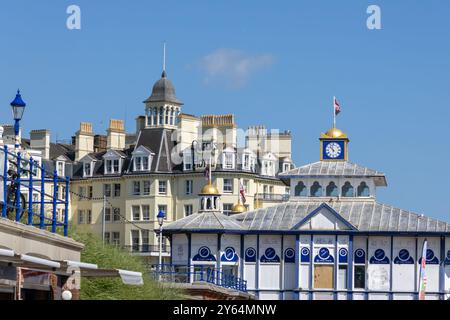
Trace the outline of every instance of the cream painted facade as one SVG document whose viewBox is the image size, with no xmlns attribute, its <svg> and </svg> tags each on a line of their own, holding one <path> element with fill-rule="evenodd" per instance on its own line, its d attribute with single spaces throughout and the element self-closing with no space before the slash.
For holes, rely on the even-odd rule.
<svg viewBox="0 0 450 320">
<path fill-rule="evenodd" d="M 134 175 L 111 178 L 97 178 L 81 180 L 74 180 L 71 185 L 72 191 L 78 194 L 80 186 L 86 190 L 91 186 L 93 191 L 92 197 L 96 200 L 80 198 L 73 194 L 71 196 L 71 203 L 70 220 L 72 224 L 76 224 L 78 228 L 86 228 L 99 235 L 102 233 L 103 209 L 103 192 L 105 184 L 120 184 L 120 196 L 114 196 L 114 187 L 111 187 L 111 197 L 107 197 L 107 208 L 118 208 L 121 214 L 128 222 L 122 218 L 115 222 L 111 209 L 111 220 L 105 223 L 105 231 L 109 236 L 110 242 L 115 241 L 113 232 L 120 236 L 117 244 L 134 252 L 138 251 L 140 255 L 154 257 L 151 262 L 155 262 L 158 255 L 158 238 L 154 230 L 159 228 L 156 217 L 159 206 L 165 206 L 167 217 L 166 224 L 186 216 L 187 206 L 191 206 L 191 213 L 198 212 L 200 204 L 198 196 L 199 191 L 206 183 L 203 172 L 172 175 L 161 175 L 153 174 L 134 176 Z M 238 202 L 239 192 L 239 178 L 247 185 L 246 202 L 247 210 L 251 210 L 272 205 L 281 201 L 281 199 L 273 200 L 272 195 L 285 195 L 288 189 L 279 179 L 265 179 L 252 174 L 226 173 L 213 173 L 213 183 L 222 194 L 221 200 L 222 210 L 228 207 L 230 211 L 232 206 Z M 140 182 L 142 186 L 144 181 L 150 181 L 150 194 L 133 195 L 133 182 Z M 224 179 L 231 179 L 233 184 L 232 192 L 224 192 Z M 159 181 L 167 181 L 166 195 L 159 193 Z M 133 251 L 133 237 L 132 232 L 139 232 L 139 250 L 136 244 Z M 187 181 L 192 181 L 193 187 L 191 193 L 186 192 Z M 135 220 L 133 207 L 139 207 L 139 219 Z M 79 223 L 79 214 L 85 214 L 84 223 Z M 87 212 L 91 212 L 91 222 L 86 219 Z M 164 256 L 169 257 L 169 246 L 167 246 Z M 149 212 L 148 218 L 144 216 L 147 205 Z M 149 245 L 149 250 L 141 250 L 145 245 Z M 269 191 L 263 196 L 262 191 L 266 189 Z M 148 232 L 148 241 L 143 233 Z"/>
</svg>

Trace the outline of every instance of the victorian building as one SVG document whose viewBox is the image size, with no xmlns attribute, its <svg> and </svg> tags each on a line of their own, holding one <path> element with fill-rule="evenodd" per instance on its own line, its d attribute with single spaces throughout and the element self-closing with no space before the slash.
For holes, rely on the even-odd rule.
<svg viewBox="0 0 450 320">
<path fill-rule="evenodd" d="M 291 158 L 291 135 L 289 131 L 281 132 L 269 130 L 262 126 L 256 126 L 244 131 L 238 128 L 233 114 L 198 116 L 182 113 L 183 103 L 177 98 L 174 87 L 164 70 L 159 80 L 154 84 L 150 97 L 144 101 L 145 114 L 137 117 L 135 132 L 127 133 L 123 121 L 111 119 L 106 135 L 95 133 L 91 123 L 83 121 L 71 141 L 64 143 L 51 143 L 50 130 L 33 130 L 29 139 L 21 139 L 23 147 L 31 153 L 52 172 L 56 170 L 58 175 L 70 177 L 69 214 L 71 223 L 104 237 L 106 242 L 124 247 L 134 253 L 148 258 L 148 263 L 155 263 L 159 254 L 158 238 L 154 230 L 158 226 L 157 213 L 164 212 L 167 223 L 186 217 L 200 210 L 197 196 L 205 182 L 205 170 L 213 172 L 214 182 L 221 194 L 220 210 L 229 215 L 284 202 L 289 196 L 289 187 L 279 178 L 279 174 L 294 167 Z M 168 260 L 170 249 L 167 240 L 163 246 L 163 257 Z M 240 200 L 240 189 L 245 189 L 246 202 Z M 238 145 L 239 134 L 244 136 L 245 146 Z M 66 190 L 62 187 L 56 191 L 64 198 Z M 6 127 L 8 137 L 12 136 L 10 127 Z"/>
<path fill-rule="evenodd" d="M 263 208 L 256 208 L 243 213 L 231 216 L 224 215 L 220 207 L 220 192 L 212 184 L 208 184 L 199 195 L 201 204 L 199 212 L 171 223 L 163 231 L 172 241 L 171 264 L 165 268 L 171 272 L 187 275 L 187 282 L 195 283 L 198 279 L 223 285 L 223 279 L 234 279 L 232 287 L 252 293 L 260 299 L 310 300 L 315 299 L 361 300 L 368 299 L 418 299 L 419 278 L 423 245 L 427 238 L 426 269 L 427 282 L 426 299 L 448 299 L 450 286 L 450 224 L 426 216 L 378 202 L 376 196 L 376 188 L 387 186 L 386 176 L 382 172 L 370 169 L 348 161 L 348 136 L 338 129 L 333 128 L 320 136 L 320 161 L 302 166 L 280 174 L 280 178 L 290 185 L 290 199 L 286 202 Z"/>
</svg>

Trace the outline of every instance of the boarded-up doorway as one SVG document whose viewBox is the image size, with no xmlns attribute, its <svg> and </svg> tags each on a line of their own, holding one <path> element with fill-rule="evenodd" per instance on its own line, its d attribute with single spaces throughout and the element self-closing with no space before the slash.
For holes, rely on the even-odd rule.
<svg viewBox="0 0 450 320">
<path fill-rule="evenodd" d="M 334 287 L 334 266 L 332 265 L 315 265 L 314 268 L 314 288 L 319 289 L 333 289 Z"/>
</svg>

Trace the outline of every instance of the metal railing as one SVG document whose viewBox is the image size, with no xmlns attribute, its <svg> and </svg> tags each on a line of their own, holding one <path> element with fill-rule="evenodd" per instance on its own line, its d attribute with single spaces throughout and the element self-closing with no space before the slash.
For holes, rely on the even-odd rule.
<svg viewBox="0 0 450 320">
<path fill-rule="evenodd" d="M 205 265 L 194 265 L 190 266 L 184 265 L 167 265 L 163 264 L 162 266 L 157 265 L 153 265 L 151 275 L 157 280 L 162 282 L 181 283 L 206 282 L 220 287 L 237 290 L 243 292 L 247 292 L 247 281 L 240 278 L 232 274 L 226 273 L 214 267 Z"/>
<path fill-rule="evenodd" d="M 272 201 L 285 202 L 289 200 L 290 196 L 289 194 L 280 194 L 262 193 L 257 193 L 255 196 L 255 200 Z"/>
<path fill-rule="evenodd" d="M 158 253 L 159 251 L 159 245 L 147 245 L 143 244 L 145 245 L 132 245 L 124 246 L 124 249 L 132 253 Z M 162 253 L 166 253 L 170 252 L 170 248 L 168 244 L 163 244 L 162 247 Z"/>
<path fill-rule="evenodd" d="M 40 165 L 31 157 L 27 159 L 23 157 L 22 153 L 14 151 L 9 151 L 6 145 L 0 149 L 0 176 L 2 180 L 0 199 L 1 211 L 1 217 L 37 227 L 41 229 L 47 229 L 53 233 L 57 232 L 59 228 L 63 228 L 63 232 L 64 236 L 68 236 L 68 219 L 69 185 L 70 181 L 69 177 L 58 177 L 56 170 L 53 173 L 47 172 L 44 165 Z M 65 186 L 65 193 L 62 200 L 58 198 L 58 190 L 60 186 Z M 58 205 L 62 205 L 64 213 L 62 219 L 58 220 Z M 49 184 L 53 186 L 53 190 L 52 194 L 46 194 L 45 189 Z M 46 207 L 50 206 L 50 215 L 46 211 Z M 39 195 L 38 199 L 34 199 L 33 194 Z"/>
</svg>

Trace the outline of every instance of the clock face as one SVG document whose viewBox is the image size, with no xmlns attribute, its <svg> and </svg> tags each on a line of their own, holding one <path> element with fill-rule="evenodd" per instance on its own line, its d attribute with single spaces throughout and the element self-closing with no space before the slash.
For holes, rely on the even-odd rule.
<svg viewBox="0 0 450 320">
<path fill-rule="evenodd" d="M 327 143 L 325 151 L 327 156 L 330 158 L 334 159 L 339 157 L 340 156 L 342 152 L 342 148 L 341 147 L 338 143 L 334 142 L 332 142 L 328 144 Z"/>
</svg>

